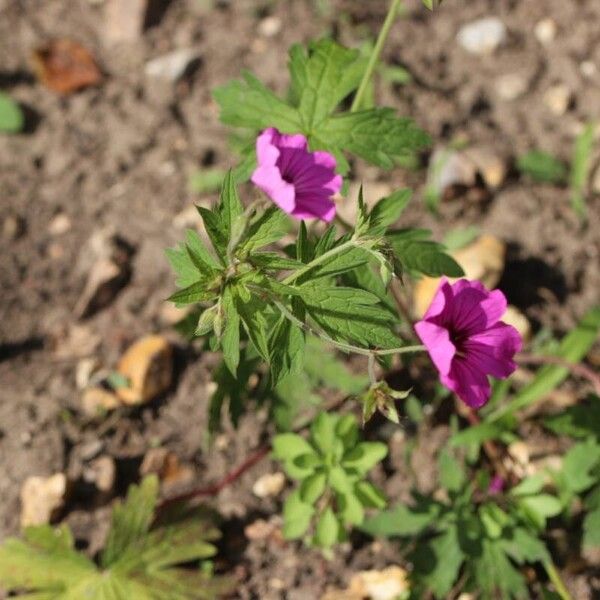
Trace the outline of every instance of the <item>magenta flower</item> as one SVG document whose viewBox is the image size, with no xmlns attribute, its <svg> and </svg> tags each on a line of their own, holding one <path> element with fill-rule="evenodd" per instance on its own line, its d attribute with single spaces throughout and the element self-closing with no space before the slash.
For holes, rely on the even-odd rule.
<svg viewBox="0 0 600 600">
<path fill-rule="evenodd" d="M 479 408 L 489 400 L 491 390 L 488 375 L 498 378 L 506 378 L 517 369 L 512 357 L 522 348 L 521 337 L 515 328 L 500 321 L 507 307 L 507 300 L 500 290 L 489 291 L 478 281 L 460 280 L 451 285 L 447 280 L 443 279 L 426 314 L 415 326 L 415 330 L 427 349 L 444 385 L 453 391 L 470 407 Z"/>
<path fill-rule="evenodd" d="M 499 475 L 495 475 L 490 482 L 488 488 L 487 493 L 491 496 L 500 494 L 503 491 L 505 483 L 504 479 Z"/>
<path fill-rule="evenodd" d="M 330 223 L 335 216 L 336 209 L 332 196 L 341 190 L 342 177 L 335 174 L 336 160 L 330 153 L 322 151 L 308 152 L 306 137 L 300 134 L 294 135 L 281 134 L 276 128 L 268 128 L 257 137 L 256 146 L 258 165 L 251 178 L 252 182 L 261 189 L 285 212 L 299 219 L 308 219 L 317 218 Z"/>
</svg>

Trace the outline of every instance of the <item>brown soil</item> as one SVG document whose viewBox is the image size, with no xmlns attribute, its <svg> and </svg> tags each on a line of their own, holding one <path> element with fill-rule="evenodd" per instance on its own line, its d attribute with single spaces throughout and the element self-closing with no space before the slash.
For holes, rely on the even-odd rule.
<svg viewBox="0 0 600 600">
<path fill-rule="evenodd" d="M 140 461 L 149 446 L 163 445 L 194 466 L 198 484 L 214 482 L 241 462 L 268 436 L 263 412 L 246 415 L 236 433 L 229 428 L 209 450 L 205 442 L 207 388 L 216 357 L 199 353 L 176 337 L 178 374 L 172 389 L 156 403 L 124 416 L 111 428 L 89 424 L 79 414 L 81 392 L 76 387 L 77 348 L 65 350 L 65 331 L 78 322 L 72 312 L 83 289 L 86 242 L 100 229 L 112 227 L 133 250 L 131 279 L 110 305 L 83 322 L 100 342 L 92 354 L 111 369 L 126 346 L 143 333 L 168 331 L 159 313 L 174 284 L 163 250 L 183 238 L 181 212 L 199 200 L 188 191 L 188 177 L 202 166 L 230 167 L 234 159 L 209 90 L 249 69 L 278 91 L 285 88 L 287 45 L 332 32 L 345 44 L 355 45 L 376 31 L 385 13 L 386 1 L 330 0 L 330 15 L 322 16 L 312 0 L 235 0 L 227 1 L 173 0 L 138 41 L 113 47 L 105 44 L 102 1 L 0 0 L 0 85 L 28 109 L 27 133 L 0 137 L 0 225 L 16 218 L 24 230 L 14 239 L 5 228 L 0 245 L 0 538 L 18 531 L 19 491 L 25 477 L 64 471 L 74 466 L 91 443 L 117 460 L 120 492 L 135 478 Z M 441 144 L 461 135 L 478 144 L 490 144 L 508 160 L 533 147 L 549 150 L 568 160 L 578 126 L 597 117 L 600 102 L 600 5 L 597 0 L 530 2 L 506 0 L 448 0 L 432 15 L 410 0 L 407 16 L 396 24 L 385 53 L 386 61 L 405 66 L 413 75 L 413 83 L 403 87 L 379 87 L 380 100 L 413 118 Z M 565 331 L 600 298 L 600 198 L 589 199 L 590 225 L 582 230 L 570 209 L 568 189 L 532 184 L 512 172 L 499 190 L 479 200 L 465 194 L 442 205 L 440 219 L 433 218 L 415 201 L 404 223 L 431 227 L 440 238 L 448 228 L 475 224 L 509 242 L 508 264 L 501 285 L 512 303 L 523 309 L 535 325 Z M 350 573 L 399 561 L 392 545 L 371 543 L 357 535 L 329 562 L 295 544 L 248 542 L 241 533 L 243 526 L 261 516 L 267 519 L 280 511 L 280 501 L 261 501 L 250 492 L 255 479 L 274 467 L 266 459 L 219 495 L 214 503 L 226 519 L 225 559 L 241 578 L 239 598 L 317 599 L 327 585 L 346 584 Z M 33 81 L 28 60 L 33 49 L 53 37 L 71 37 L 91 48 L 106 75 L 102 85 L 62 98 Z M 510 31 L 507 44 L 489 57 L 469 56 L 454 40 L 460 25 L 489 13 L 501 17 Z M 144 74 L 144 62 L 180 46 L 198 48 L 202 61 L 188 77 L 176 84 L 156 82 Z M 84 495 L 75 496 L 64 515 L 91 548 L 98 547 L 108 512 Z M 510 103 L 493 90 L 496 76 L 517 72 L 529 81 L 525 96 Z M 554 83 L 566 83 L 573 95 L 567 114 L 556 118 L 543 103 L 544 92 Z M 433 474 L 431 439 L 444 443 L 443 429 L 417 446 L 419 469 L 430 472 L 420 483 L 426 487 Z M 412 174 L 399 169 L 380 176 L 395 187 L 410 184 L 422 195 L 424 170 Z M 544 17 L 552 17 L 560 27 L 555 41 L 546 48 L 533 36 L 534 25 Z M 398 460 L 387 483 L 393 497 L 405 498 L 412 481 Z M 282 31 L 273 37 L 259 36 L 258 24 L 267 14 L 281 18 Z M 47 225 L 58 212 L 67 214 L 73 225 L 65 234 L 52 236 Z M 568 579 L 576 599 L 593 597 L 586 574 Z M 354 175 L 368 186 L 379 174 L 358 164 Z M 581 61 L 594 61 L 599 71 L 587 79 L 580 70 Z"/>
</svg>

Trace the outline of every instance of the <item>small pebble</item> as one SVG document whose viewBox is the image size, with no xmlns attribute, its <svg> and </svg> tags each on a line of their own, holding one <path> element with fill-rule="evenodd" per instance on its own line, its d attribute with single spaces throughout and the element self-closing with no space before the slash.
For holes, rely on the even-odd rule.
<svg viewBox="0 0 600 600">
<path fill-rule="evenodd" d="M 534 32 L 536 37 L 541 44 L 548 45 L 555 39 L 557 31 L 557 24 L 552 18 L 546 18 L 539 21 L 534 28 Z"/>
<path fill-rule="evenodd" d="M 505 41 L 507 33 L 504 23 L 498 17 L 485 17 L 464 25 L 459 31 L 457 35 L 457 39 L 460 45 L 467 51 L 473 54 L 483 55 L 492 53 Z"/>
<path fill-rule="evenodd" d="M 285 478 L 284 474 L 280 472 L 277 472 L 272 474 L 268 473 L 258 478 L 254 484 L 252 490 L 255 495 L 260 498 L 274 497 L 280 494 L 285 484 Z"/>
<path fill-rule="evenodd" d="M 61 473 L 57 473 L 49 477 L 30 477 L 26 479 L 21 489 L 21 526 L 24 527 L 48 524 L 63 504 L 67 486 L 67 480 L 65 474 Z"/>
<path fill-rule="evenodd" d="M 268 16 L 261 21 L 258 26 L 258 31 L 261 36 L 269 38 L 276 36 L 280 32 L 282 28 L 282 23 L 280 18 L 275 16 Z"/>
<path fill-rule="evenodd" d="M 59 236 L 64 234 L 70 230 L 72 225 L 69 217 L 64 213 L 59 213 L 51 219 L 48 225 L 48 231 L 50 235 L 55 236 Z"/>
</svg>

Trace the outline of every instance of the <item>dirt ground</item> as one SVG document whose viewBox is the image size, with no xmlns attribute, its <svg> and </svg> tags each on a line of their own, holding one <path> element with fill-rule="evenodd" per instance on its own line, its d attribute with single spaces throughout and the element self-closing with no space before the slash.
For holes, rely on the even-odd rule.
<svg viewBox="0 0 600 600">
<path fill-rule="evenodd" d="M 286 52 L 288 45 L 331 33 L 341 42 L 353 46 L 374 35 L 385 14 L 386 1 L 321 0 L 172 0 L 137 40 L 115 45 L 107 43 L 103 0 L 0 0 L 0 86 L 28 109 L 26 133 L 0 137 L 0 493 L 0 538 L 18 531 L 20 485 L 29 476 L 81 470 L 90 459 L 105 453 L 117 461 L 117 493 L 126 489 L 148 448 L 163 445 L 193 467 L 195 483 L 215 481 L 244 460 L 268 435 L 263 412 L 250 412 L 236 433 L 229 428 L 209 450 L 204 436 L 210 375 L 217 359 L 186 344 L 165 322 L 164 301 L 175 285 L 163 251 L 183 238 L 183 228 L 195 224 L 188 207 L 200 199 L 189 191 L 189 176 L 202 167 L 229 168 L 234 160 L 210 90 L 249 69 L 279 92 L 287 86 Z M 574 139 L 583 124 L 598 118 L 600 103 L 600 3 L 596 0 L 517 2 L 513 0 L 447 0 L 433 15 L 411 0 L 405 16 L 396 23 L 383 57 L 389 63 L 404 66 L 413 76 L 408 86 L 378 86 L 380 101 L 415 119 L 441 145 L 461 136 L 478 145 L 491 147 L 509 164 L 509 174 L 498 190 L 481 195 L 466 193 L 441 205 L 441 218 L 431 217 L 417 200 L 407 212 L 404 223 L 431 227 L 439 240 L 449 228 L 474 225 L 508 242 L 507 266 L 500 286 L 535 325 L 565 331 L 600 299 L 600 197 L 589 197 L 589 226 L 582 229 L 571 210 L 567 188 L 534 184 L 518 176 L 512 165 L 515 157 L 532 148 L 542 148 L 569 160 Z M 249 542 L 240 531 L 259 517 L 269 519 L 280 510 L 280 500 L 258 500 L 250 489 L 258 476 L 273 469 L 266 459 L 219 495 L 214 503 L 226 519 L 224 553 L 228 567 L 240 577 L 239 598 L 317 599 L 327 586 L 347 582 L 350 573 L 363 568 L 381 567 L 395 560 L 393 545 L 375 544 L 356 536 L 329 563 L 295 545 L 271 541 Z M 89 424 L 80 414 L 81 393 L 74 378 L 80 359 L 89 354 L 111 369 L 125 348 L 143 333 L 164 332 L 176 343 L 177 378 L 168 394 L 108 426 Z M 99 86 L 62 98 L 36 82 L 30 73 L 29 58 L 33 48 L 56 36 L 76 39 L 93 51 L 106 77 Z M 111 303 L 87 319 L 78 319 L 74 311 L 84 286 L 90 239 L 105 229 L 119 234 L 132 256 L 130 279 Z M 489 56 L 468 55 L 455 39 L 461 25 L 487 14 L 500 17 L 509 30 L 505 45 Z M 97 506 L 83 493 L 76 493 L 63 514 L 92 551 L 102 542 L 110 498 Z M 173 49 L 191 47 L 201 56 L 194 69 L 178 83 L 158 81 L 145 74 L 144 63 Z M 413 186 L 422 197 L 425 170 L 383 173 L 357 163 L 353 176 L 367 185 Z M 431 456 L 447 435 L 441 425 L 417 449 L 425 487 L 435 468 Z M 394 475 L 380 480 L 395 497 L 406 497 L 411 480 L 400 458 L 390 465 Z M 543 102 L 547 89 L 561 83 L 571 92 L 565 114 L 557 117 Z M 497 92 L 497 78 L 514 73 L 527 83 L 523 96 L 509 102 Z M 536 23 L 550 17 L 559 25 L 555 40 L 544 46 L 533 33 Z M 568 580 L 577 600 L 592 598 L 592 579 L 585 572 Z M 266 36 L 259 25 L 270 15 L 282 23 L 276 35 Z M 58 234 L 50 225 L 58 213 L 69 217 L 70 227 Z M 403 435 L 391 435 L 400 457 Z"/>
</svg>

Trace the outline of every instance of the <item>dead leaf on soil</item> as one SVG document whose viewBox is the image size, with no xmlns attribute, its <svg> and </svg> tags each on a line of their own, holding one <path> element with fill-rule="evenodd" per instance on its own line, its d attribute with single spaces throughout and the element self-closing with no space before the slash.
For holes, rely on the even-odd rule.
<svg viewBox="0 0 600 600">
<path fill-rule="evenodd" d="M 393 600 L 405 598 L 410 588 L 406 570 L 392 565 L 380 571 L 375 570 L 361 571 L 353 576 L 347 589 L 330 589 L 322 596 L 320 600 Z"/>
<path fill-rule="evenodd" d="M 102 80 L 102 75 L 91 52 L 79 43 L 69 39 L 55 39 L 34 50 L 32 57 L 33 69 L 39 81 L 51 90 L 64 95 L 68 95 L 86 87 L 96 85 Z"/>
<path fill-rule="evenodd" d="M 125 404 L 134 405 L 148 402 L 168 389 L 171 385 L 173 374 L 173 351 L 171 345 L 164 337 L 157 335 L 150 335 L 142 338 L 129 347 L 120 360 L 117 371 L 129 381 L 129 387 L 120 387 L 115 391 L 119 397 Z"/>
<path fill-rule="evenodd" d="M 195 477 L 194 469 L 189 465 L 183 464 L 175 453 L 164 448 L 151 448 L 145 455 L 140 468 L 140 473 L 143 477 L 152 474 L 156 474 L 165 488 L 180 486 L 191 483 Z"/>
</svg>

